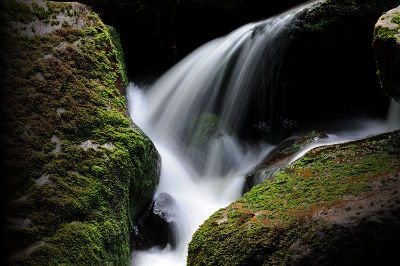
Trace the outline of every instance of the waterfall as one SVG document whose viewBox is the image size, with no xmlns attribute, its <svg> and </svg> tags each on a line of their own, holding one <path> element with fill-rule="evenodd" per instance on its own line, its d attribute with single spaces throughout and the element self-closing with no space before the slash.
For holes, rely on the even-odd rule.
<svg viewBox="0 0 400 266">
<path fill-rule="evenodd" d="M 227 205 L 239 197 L 244 183 L 244 175 L 262 160 L 273 147 L 265 143 L 260 143 L 253 147 L 240 142 L 236 136 L 236 132 L 242 121 L 251 95 L 260 85 L 273 90 L 278 77 L 281 62 L 290 38 L 291 28 L 297 22 L 296 17 L 318 1 L 311 1 L 272 18 L 243 26 L 225 37 L 214 40 L 199 48 L 167 72 L 150 88 L 143 90 L 131 84 L 128 90 L 128 101 L 131 115 L 136 123 L 153 141 L 161 156 L 162 164 L 160 184 L 156 192 L 155 198 L 162 193 L 168 193 L 177 203 L 178 221 L 174 232 L 177 243 L 174 248 L 168 246 L 163 250 L 155 248 L 133 253 L 132 265 L 185 265 L 188 244 L 194 232 L 213 212 Z"/>
<path fill-rule="evenodd" d="M 287 46 L 293 24 L 296 16 L 310 6 L 313 2 L 295 8 L 276 17 L 263 21 L 246 25 L 236 30 L 227 36 L 210 42 L 198 49 L 170 70 L 153 85 L 147 96 L 149 109 L 147 123 L 153 126 L 153 134 L 158 134 L 157 138 L 168 136 L 183 137 L 189 123 L 194 121 L 193 114 L 208 112 L 218 114 L 221 120 L 218 129 L 235 131 L 240 123 L 247 105 L 249 97 L 260 81 L 264 79 L 264 87 L 273 88 L 279 74 L 279 68 Z"/>
<path fill-rule="evenodd" d="M 400 103 L 396 102 L 393 98 L 391 101 L 391 102 L 388 115 L 387 123 L 388 131 L 392 131 L 395 130 L 400 129 Z"/>
</svg>

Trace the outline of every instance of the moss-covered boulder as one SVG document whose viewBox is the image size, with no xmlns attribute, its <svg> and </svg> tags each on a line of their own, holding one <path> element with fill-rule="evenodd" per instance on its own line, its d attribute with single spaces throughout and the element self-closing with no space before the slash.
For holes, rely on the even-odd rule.
<svg viewBox="0 0 400 266">
<path fill-rule="evenodd" d="M 103 24 L 98 15 L 82 4 L 44 1 L 25 1 L 7 0 L 1 2 L 1 103 L 2 181 L 3 233 L 7 262 L 16 265 L 127 265 L 132 244 L 130 238 L 135 217 L 150 203 L 159 178 L 159 156 L 152 143 L 130 120 L 124 96 L 127 81 L 122 52 L 117 33 L 114 29 Z"/>
<path fill-rule="evenodd" d="M 386 90 L 387 94 L 397 100 L 400 100 L 400 6 L 383 14 L 379 19 L 375 26 L 373 45 L 375 52 L 379 71 L 378 72 L 382 87 Z"/>
<path fill-rule="evenodd" d="M 364 140 L 338 145 L 320 147 L 312 150 L 303 157 L 262 184 L 255 187 L 236 202 L 212 215 L 195 233 L 189 246 L 188 265 L 373 265 L 384 264 L 397 257 L 400 240 L 400 130 Z"/>
</svg>

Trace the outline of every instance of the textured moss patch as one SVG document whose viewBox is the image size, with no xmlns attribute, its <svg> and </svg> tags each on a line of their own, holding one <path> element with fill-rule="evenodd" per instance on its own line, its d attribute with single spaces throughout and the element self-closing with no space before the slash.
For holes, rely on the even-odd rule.
<svg viewBox="0 0 400 266">
<path fill-rule="evenodd" d="M 11 264 L 37 265 L 92 265 L 107 264 L 122 265 L 127 263 L 131 247 L 130 234 L 133 229 L 133 219 L 151 200 L 159 175 L 159 156 L 152 143 L 140 130 L 133 126 L 128 114 L 124 94 L 127 81 L 123 54 L 118 36 L 114 29 L 103 24 L 97 15 L 81 4 L 38 1 L 30 3 L 11 1 L 5 3 L 1 31 L 3 37 L 2 50 L 6 56 L 2 58 L 5 67 L 1 81 L 2 136 L 5 140 L 1 159 L 5 163 L 2 184 L 8 188 L 4 203 L 6 220 L 7 255 Z M 23 26 L 34 21 L 35 31 Z"/>
<path fill-rule="evenodd" d="M 316 218 L 317 214 L 322 210 L 334 209 L 341 204 L 350 202 L 359 197 L 372 197 L 376 194 L 382 193 L 400 180 L 400 131 L 364 140 L 346 144 L 316 148 L 287 168 L 279 172 L 271 179 L 255 187 L 240 199 L 226 208 L 218 211 L 205 222 L 194 235 L 189 247 L 188 265 L 279 265 L 286 264 L 291 257 L 299 254 L 294 251 L 295 242 L 303 242 L 310 239 L 318 239 L 318 231 L 327 224 L 325 220 Z M 381 186 L 377 189 L 377 183 Z"/>
</svg>

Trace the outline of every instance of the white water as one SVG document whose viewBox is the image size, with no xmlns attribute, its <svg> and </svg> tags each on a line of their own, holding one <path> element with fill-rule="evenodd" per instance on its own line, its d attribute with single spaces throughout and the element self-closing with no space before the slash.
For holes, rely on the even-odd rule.
<svg viewBox="0 0 400 266">
<path fill-rule="evenodd" d="M 258 85 L 253 83 L 262 75 L 267 87 L 273 87 L 279 71 L 280 61 L 287 45 L 287 38 L 290 31 L 289 26 L 295 22 L 296 16 L 313 4 L 308 3 L 268 20 L 243 26 L 226 37 L 215 40 L 199 48 L 159 79 L 151 88 L 144 90 L 131 84 L 128 90 L 128 100 L 131 116 L 136 124 L 152 139 L 161 156 L 162 163 L 160 183 L 155 196 L 165 192 L 172 196 L 178 204 L 179 216 L 176 233 L 177 243 L 176 248 L 168 247 L 162 250 L 156 248 L 133 253 L 132 265 L 141 266 L 150 266 L 186 265 L 187 246 L 193 234 L 202 223 L 213 213 L 220 208 L 224 207 L 238 198 L 242 190 L 245 175 L 264 158 L 273 147 L 263 142 L 251 147 L 239 142 L 234 133 L 241 122 L 252 89 Z M 395 122 L 384 123 L 380 121 L 353 130 L 353 134 L 345 133 L 330 136 L 327 141 L 319 142 L 308 147 L 304 152 L 314 147 L 334 143 L 338 143 L 388 131 L 388 124 L 399 125 Z M 195 144 L 200 133 L 204 131 L 206 121 L 219 117 L 209 136 L 199 145 Z"/>
<path fill-rule="evenodd" d="M 391 131 L 396 130 L 400 128 L 400 103 L 399 103 L 392 99 L 388 115 L 387 125 L 388 129 L 388 131 Z"/>
<path fill-rule="evenodd" d="M 394 100 L 392 100 L 389 109 L 386 121 L 382 120 L 374 119 L 363 119 L 352 121 L 352 127 L 335 133 L 336 134 L 328 134 L 328 138 L 320 139 L 312 143 L 299 152 L 289 161 L 288 165 L 289 165 L 303 156 L 309 151 L 317 147 L 329 145 L 334 145 L 338 144 L 362 139 L 376 135 L 394 131 L 396 130 L 400 130 L 400 103 L 398 103 Z"/>
<path fill-rule="evenodd" d="M 241 195 L 245 175 L 260 161 L 265 157 L 272 147 L 266 144 L 261 144 L 257 147 L 243 147 L 233 136 L 223 135 L 216 137 L 212 140 L 217 147 L 212 153 L 214 160 L 207 163 L 205 168 L 219 168 L 214 162 L 231 165 L 231 169 L 227 172 L 220 169 L 210 172 L 217 172 L 218 175 L 203 174 L 193 166 L 194 162 L 188 156 L 185 144 L 176 139 L 171 135 L 160 138 L 154 137 L 152 127 L 145 123 L 148 107 L 147 96 L 144 91 L 131 84 L 128 93 L 129 104 L 132 116 L 137 118 L 136 122 L 151 138 L 160 154 L 162 162 L 160 183 L 155 196 L 166 191 L 177 201 L 180 212 L 176 235 L 178 240 L 177 246 L 173 251 L 169 246 L 163 250 L 155 248 L 134 254 L 132 265 L 150 266 L 186 265 L 187 247 L 192 235 L 203 222 L 215 211 L 226 206 Z"/>
</svg>

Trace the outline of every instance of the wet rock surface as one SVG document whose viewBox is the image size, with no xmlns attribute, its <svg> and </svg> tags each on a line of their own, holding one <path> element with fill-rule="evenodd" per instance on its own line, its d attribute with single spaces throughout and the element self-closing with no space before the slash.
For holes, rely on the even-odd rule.
<svg viewBox="0 0 400 266">
<path fill-rule="evenodd" d="M 242 193 L 245 193 L 249 191 L 256 185 L 260 184 L 265 180 L 272 177 L 275 174 L 281 169 L 288 166 L 291 159 L 295 156 L 297 152 L 303 149 L 321 139 L 327 138 L 327 135 L 324 133 L 314 131 L 302 137 L 292 137 L 284 141 L 277 147 L 268 154 L 266 158 L 249 173 L 245 176 L 245 182 Z"/>
<path fill-rule="evenodd" d="M 137 223 L 138 232 L 136 232 L 137 244 L 136 249 L 139 250 L 147 249 L 154 247 L 164 248 L 169 244 L 173 249 L 176 245 L 177 241 L 175 233 L 179 218 L 179 209 L 175 200 L 167 193 L 160 193 L 153 202 L 151 206 L 140 218 Z"/>
</svg>

